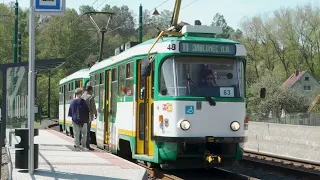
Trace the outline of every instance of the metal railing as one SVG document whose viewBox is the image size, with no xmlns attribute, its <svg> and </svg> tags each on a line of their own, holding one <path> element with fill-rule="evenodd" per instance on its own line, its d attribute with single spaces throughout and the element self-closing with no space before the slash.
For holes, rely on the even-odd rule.
<svg viewBox="0 0 320 180">
<path fill-rule="evenodd" d="M 304 113 L 293 113 L 280 117 L 282 116 L 275 117 L 275 115 L 269 116 L 271 115 L 261 114 L 249 114 L 249 117 L 250 121 L 262 122 L 271 123 L 285 124 L 296 125 L 316 126 L 320 126 L 320 113 L 314 113 L 310 114 Z"/>
</svg>

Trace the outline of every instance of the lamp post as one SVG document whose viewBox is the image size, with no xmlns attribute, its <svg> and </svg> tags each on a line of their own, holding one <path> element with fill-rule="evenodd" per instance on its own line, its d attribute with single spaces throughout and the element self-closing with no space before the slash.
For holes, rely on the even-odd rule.
<svg viewBox="0 0 320 180">
<path fill-rule="evenodd" d="M 15 7 L 15 14 L 14 29 L 14 63 L 16 63 L 18 58 L 17 59 L 18 55 L 18 0 L 16 0 Z"/>
<path fill-rule="evenodd" d="M 139 42 L 142 43 L 142 35 L 143 37 L 142 29 L 143 23 L 142 25 L 143 11 L 142 6 L 140 3 L 139 12 L 139 30 L 138 34 L 139 38 Z"/>
</svg>

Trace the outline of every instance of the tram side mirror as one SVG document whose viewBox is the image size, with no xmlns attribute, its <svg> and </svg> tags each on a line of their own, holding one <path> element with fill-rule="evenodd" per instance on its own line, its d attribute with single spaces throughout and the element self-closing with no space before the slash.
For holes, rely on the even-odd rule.
<svg viewBox="0 0 320 180">
<path fill-rule="evenodd" d="M 260 91 L 260 98 L 265 98 L 266 94 L 266 88 L 261 88 Z"/>
<path fill-rule="evenodd" d="M 146 77 L 150 76 L 150 66 L 147 58 L 143 59 L 142 58 L 141 67 L 141 73 L 142 77 Z"/>
</svg>

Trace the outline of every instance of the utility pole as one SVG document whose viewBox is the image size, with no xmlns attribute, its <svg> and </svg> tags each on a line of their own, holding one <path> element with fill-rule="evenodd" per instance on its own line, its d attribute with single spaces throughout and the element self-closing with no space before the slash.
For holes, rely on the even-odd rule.
<svg viewBox="0 0 320 180">
<path fill-rule="evenodd" d="M 48 76 L 48 112 L 47 110 L 48 114 L 48 118 L 50 119 L 50 107 L 51 109 L 50 105 L 51 101 L 50 103 L 51 91 L 51 86 L 50 88 L 51 84 L 51 73 L 49 69 Z"/>
<path fill-rule="evenodd" d="M 13 55 L 13 59 L 14 63 L 17 63 L 18 61 L 18 57 L 17 59 L 18 53 L 18 9 L 19 5 L 18 4 L 18 0 L 16 0 L 15 5 L 15 11 L 14 28 L 14 40 Z M 15 76 L 16 78 L 15 70 L 12 70 L 11 77 L 11 92 L 13 92 L 15 88 L 16 81 L 14 80 L 16 80 Z M 15 97 L 12 96 L 11 98 L 12 104 L 12 108 L 14 111 L 12 112 L 15 112 L 16 111 L 14 107 L 15 107 Z"/>
<path fill-rule="evenodd" d="M 99 62 L 103 60 L 103 53 L 104 39 L 104 35 L 107 31 L 107 29 L 103 27 L 103 29 L 102 27 L 100 31 L 101 33 L 101 39 L 100 43 L 99 60 L 98 59 Z M 109 21 L 108 22 L 109 24 Z"/>
<path fill-rule="evenodd" d="M 111 19 L 114 14 L 115 13 L 109 12 L 87 12 L 82 15 L 85 15 L 86 14 L 89 18 L 92 23 L 96 29 L 97 31 L 101 33 L 100 45 L 99 56 L 98 60 L 99 62 L 103 59 L 102 55 L 103 55 L 104 37 L 104 36 L 107 31 L 108 26 Z M 109 16 L 107 23 L 108 24 L 104 27 L 100 28 L 99 27 L 94 20 L 91 15 L 92 14 L 103 14 Z"/>
<path fill-rule="evenodd" d="M 17 63 L 18 62 L 17 58 L 18 60 L 17 56 L 18 58 L 18 0 L 16 0 L 15 7 L 15 15 L 14 30 L 14 63 Z"/>
<path fill-rule="evenodd" d="M 142 43 L 142 35 L 143 37 L 142 28 L 142 19 L 143 13 L 142 15 L 143 11 L 142 6 L 140 3 L 139 12 L 139 28 L 138 32 L 139 30 L 138 34 L 139 38 L 139 42 Z"/>
</svg>

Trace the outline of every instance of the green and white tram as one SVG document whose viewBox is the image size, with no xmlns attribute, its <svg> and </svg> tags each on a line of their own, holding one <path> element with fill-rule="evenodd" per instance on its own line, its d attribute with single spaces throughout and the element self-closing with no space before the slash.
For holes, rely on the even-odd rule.
<svg viewBox="0 0 320 180">
<path fill-rule="evenodd" d="M 245 94 L 245 85 L 246 49 L 240 43 L 225 39 L 213 38 L 218 34 L 222 32 L 222 28 L 194 25 L 185 25 L 180 32 L 161 32 L 158 38 L 147 41 L 137 45 L 129 42 L 116 50 L 115 56 L 97 63 L 90 68 L 90 82 L 93 86 L 98 112 L 98 118 L 96 122 L 95 134 L 98 147 L 109 150 L 114 153 L 126 154 L 135 159 L 143 161 L 149 165 L 162 164 L 173 165 L 177 167 L 191 163 L 193 167 L 198 161 L 202 166 L 204 161 L 209 164 L 213 165 L 233 162 L 241 159 L 243 151 L 239 144 L 245 141 L 245 131 L 248 126 L 248 120 L 246 116 Z M 69 82 L 64 79 L 63 84 Z"/>
<path fill-rule="evenodd" d="M 75 96 L 74 92 L 76 88 L 81 88 L 86 85 L 89 81 L 89 69 L 87 68 L 88 69 L 83 69 L 76 72 L 60 80 L 59 85 L 59 121 L 60 131 L 62 131 L 73 136 L 72 123 L 71 117 L 68 117 L 68 112 L 71 100 L 76 97 Z M 92 124 L 92 125 L 95 129 L 95 120 Z"/>
</svg>

